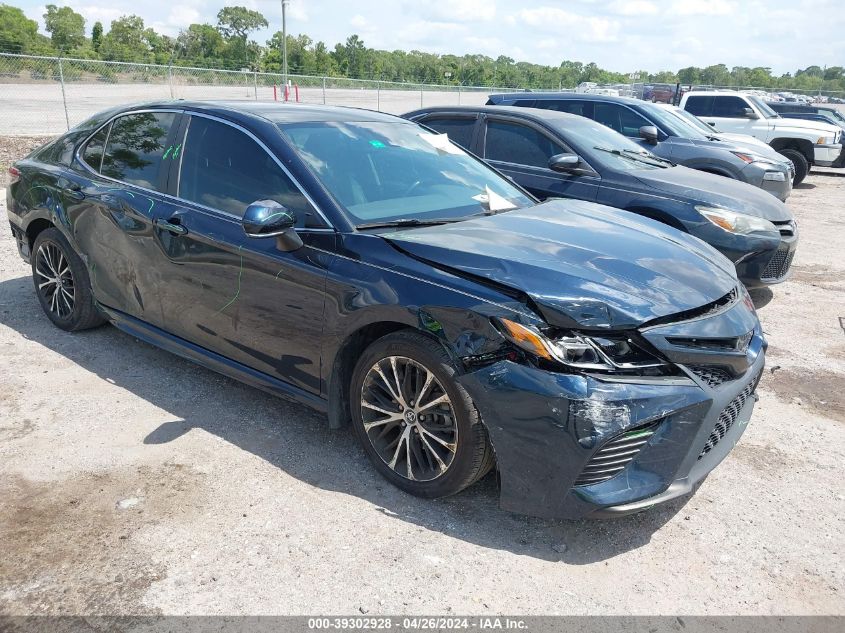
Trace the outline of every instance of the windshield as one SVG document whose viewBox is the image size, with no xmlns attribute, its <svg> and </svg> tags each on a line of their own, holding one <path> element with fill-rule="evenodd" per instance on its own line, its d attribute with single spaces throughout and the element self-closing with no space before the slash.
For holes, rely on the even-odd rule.
<svg viewBox="0 0 845 633">
<path fill-rule="evenodd" d="M 836 110 L 828 109 L 824 109 L 823 112 L 832 116 L 836 119 L 838 119 L 837 124 L 842 125 L 840 124 L 845 123 L 845 116 L 840 111 Z"/>
<path fill-rule="evenodd" d="M 659 169 L 673 166 L 671 162 L 659 158 L 646 150 L 640 145 L 602 124 L 576 116 L 579 120 L 577 124 L 568 121 L 563 132 L 567 141 L 583 149 L 581 153 L 588 157 L 590 161 L 594 161 L 607 168 L 618 170 L 628 170 Z"/>
<path fill-rule="evenodd" d="M 762 113 L 765 118 L 778 118 L 779 116 L 776 112 L 761 99 L 759 97 L 746 95 L 746 98 L 754 104 Z"/>
<path fill-rule="evenodd" d="M 426 221 L 447 220 L 529 206 L 535 203 L 504 178 L 448 140 L 446 135 L 431 134 L 415 123 L 398 122 L 308 122 L 278 125 L 284 134 L 290 139 L 327 189 L 349 214 L 356 225 L 396 221 Z"/>
<path fill-rule="evenodd" d="M 683 138 L 699 140 L 707 140 L 707 136 L 701 131 L 688 125 L 669 111 L 659 106 L 650 104 L 644 104 L 646 110 L 651 118 L 658 121 L 672 136 Z"/>
<path fill-rule="evenodd" d="M 716 128 L 710 126 L 688 111 L 678 108 L 667 109 L 670 113 L 679 118 L 685 123 L 694 127 L 703 134 L 708 135 L 712 135 L 718 131 Z"/>
</svg>

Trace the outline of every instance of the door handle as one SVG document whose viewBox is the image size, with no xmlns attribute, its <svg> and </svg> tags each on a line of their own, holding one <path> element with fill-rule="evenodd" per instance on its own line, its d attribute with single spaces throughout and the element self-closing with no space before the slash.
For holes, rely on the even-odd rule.
<svg viewBox="0 0 845 633">
<path fill-rule="evenodd" d="M 73 181 L 65 180 L 61 183 L 64 194 L 68 197 L 77 200 L 81 200 L 85 198 L 85 194 L 82 190 L 81 185 Z"/>
<path fill-rule="evenodd" d="M 172 218 L 176 222 L 160 219 L 156 219 L 154 223 L 156 227 L 177 235 L 183 235 L 188 233 L 187 228 L 181 225 L 176 218 Z"/>
</svg>

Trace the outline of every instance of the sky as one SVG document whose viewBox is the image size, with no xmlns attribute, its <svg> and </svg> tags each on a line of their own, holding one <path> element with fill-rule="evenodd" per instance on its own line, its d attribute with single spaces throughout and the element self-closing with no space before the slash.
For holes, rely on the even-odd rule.
<svg viewBox="0 0 845 633">
<path fill-rule="evenodd" d="M 476 0 L 291 0 L 286 14 L 289 34 L 307 33 L 314 41 L 324 40 L 330 47 L 356 32 L 369 48 L 416 50 L 445 54 L 479 53 L 556 66 L 563 60 L 594 62 L 606 69 L 622 72 L 645 70 L 652 72 L 723 63 L 729 66 L 770 67 L 776 75 L 813 65 L 845 66 L 845 0 Z M 87 31 L 99 19 L 108 31 L 110 21 L 125 14 L 137 14 L 158 31 L 173 36 L 193 22 L 216 23 L 216 13 L 226 4 L 237 4 L 259 10 L 269 20 L 270 28 L 256 33 L 253 38 L 262 44 L 281 27 L 280 0 L 180 0 L 111 0 L 105 3 L 94 0 L 53 1 L 70 6 L 87 18 Z M 20 7 L 43 28 L 44 3 L 35 0 L 0 0 Z"/>
</svg>

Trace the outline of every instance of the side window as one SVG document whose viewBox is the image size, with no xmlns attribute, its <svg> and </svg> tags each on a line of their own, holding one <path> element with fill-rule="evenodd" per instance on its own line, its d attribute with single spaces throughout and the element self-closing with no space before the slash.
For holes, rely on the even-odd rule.
<svg viewBox="0 0 845 633">
<path fill-rule="evenodd" d="M 249 205 L 258 200 L 270 199 L 280 203 L 295 214 L 298 227 L 319 227 L 324 226 L 307 199 L 267 152 L 251 138 L 237 128 L 215 120 L 194 116 L 190 122 L 182 153 L 178 192 L 178 197 L 241 217 Z"/>
<path fill-rule="evenodd" d="M 712 116 L 713 100 L 713 96 L 692 96 L 687 98 L 684 109 L 697 116 Z"/>
<path fill-rule="evenodd" d="M 498 121 L 487 121 L 485 156 L 488 160 L 499 161 L 544 168 L 548 168 L 548 162 L 551 157 L 565 151 L 559 145 L 537 130 L 526 126 L 513 123 Z"/>
<path fill-rule="evenodd" d="M 741 98 L 733 96 L 718 96 L 714 98 L 712 116 L 716 117 L 733 118 L 744 118 L 744 109 L 750 106 Z"/>
<path fill-rule="evenodd" d="M 154 190 L 164 190 L 160 185 L 160 170 L 168 154 L 176 154 L 178 149 L 168 148 L 168 139 L 172 128 L 176 120 L 177 114 L 168 112 L 156 113 L 149 112 L 121 116 L 113 121 L 102 163 L 101 174 L 115 179 Z"/>
<path fill-rule="evenodd" d="M 597 102 L 594 104 L 595 110 L 594 119 L 598 122 L 628 137 L 638 138 L 639 134 L 639 127 L 650 125 L 652 124 L 642 116 L 626 107 L 612 103 Z"/>
<path fill-rule="evenodd" d="M 422 123 L 438 132 L 447 134 L 450 140 L 464 148 L 469 149 L 471 145 L 473 132 L 476 120 L 467 118 L 435 118 L 422 121 Z"/>
<path fill-rule="evenodd" d="M 98 172 L 100 171 L 105 143 L 107 138 L 110 125 L 106 125 L 91 138 L 86 145 L 81 155 L 84 162 L 93 169 Z"/>
<path fill-rule="evenodd" d="M 540 99 L 537 102 L 535 107 L 573 114 L 590 118 L 591 114 L 590 103 L 585 101 L 575 100 L 556 101 Z"/>
</svg>

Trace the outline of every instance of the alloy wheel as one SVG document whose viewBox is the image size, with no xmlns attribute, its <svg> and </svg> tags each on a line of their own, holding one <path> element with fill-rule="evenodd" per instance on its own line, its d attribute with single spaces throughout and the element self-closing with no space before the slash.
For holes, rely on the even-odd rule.
<svg viewBox="0 0 845 633">
<path fill-rule="evenodd" d="M 37 276 L 37 285 L 38 291 L 42 296 L 49 311 L 61 319 L 66 320 L 72 316 L 75 302 L 75 291 L 73 275 L 68 260 L 59 246 L 51 241 L 45 241 L 40 246 L 36 254 L 35 272 Z"/>
<path fill-rule="evenodd" d="M 366 436 L 379 456 L 395 473 L 412 481 L 430 481 L 441 477 L 453 462 L 457 447 L 458 433 L 454 409 L 447 392 L 432 372 L 417 361 L 401 356 L 390 356 L 377 361 L 369 370 L 362 385 L 361 402 L 361 415 Z"/>
</svg>

